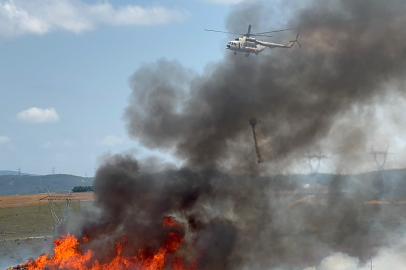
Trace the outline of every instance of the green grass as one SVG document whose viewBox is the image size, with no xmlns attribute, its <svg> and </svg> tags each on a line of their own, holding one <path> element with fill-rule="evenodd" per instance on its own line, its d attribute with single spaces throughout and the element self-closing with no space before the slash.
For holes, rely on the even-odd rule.
<svg viewBox="0 0 406 270">
<path fill-rule="evenodd" d="M 32 206 L 5 208 L 0 208 L 0 239 L 5 240 L 20 238 L 34 237 L 39 236 L 52 235 L 53 229 L 53 222 L 48 203 L 43 203 L 38 205 Z M 54 207 L 55 211 L 60 218 L 64 209 L 63 202 Z M 70 211 L 75 212 L 79 212 L 79 202 L 72 202 Z M 81 204 L 82 207 L 88 203 L 83 201 Z"/>
<path fill-rule="evenodd" d="M 0 208 L 0 269 L 4 268 L 3 262 L 9 266 L 24 262 L 31 256 L 37 256 L 46 251 L 49 247 L 53 240 L 53 222 L 48 202 L 45 202 L 37 205 L 20 207 Z M 93 208 L 93 202 L 72 202 L 70 211 L 76 213 L 81 210 Z M 54 208 L 59 218 L 64 210 L 64 203 L 59 203 Z"/>
</svg>

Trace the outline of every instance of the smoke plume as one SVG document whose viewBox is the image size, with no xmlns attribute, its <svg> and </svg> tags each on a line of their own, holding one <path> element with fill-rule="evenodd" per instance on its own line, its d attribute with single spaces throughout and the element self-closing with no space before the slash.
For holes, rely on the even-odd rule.
<svg viewBox="0 0 406 270">
<path fill-rule="evenodd" d="M 301 50 L 297 47 L 289 50 L 276 49 L 258 56 L 245 57 L 241 55 L 235 56 L 230 53 L 208 73 L 196 75 L 175 61 L 159 60 L 154 64 L 145 65 L 133 74 L 130 80 L 133 91 L 125 115 L 128 130 L 133 139 L 138 140 L 148 147 L 164 149 L 175 146 L 177 155 L 195 167 L 231 167 L 235 170 L 254 171 L 255 156 L 251 147 L 247 147 L 247 142 L 252 142 L 248 122 L 251 116 L 256 116 L 259 123 L 263 123 L 261 128 L 271 139 L 265 150 L 271 161 L 286 160 L 293 152 L 302 152 L 310 146 L 317 146 L 319 141 L 328 134 L 339 115 L 357 104 L 369 104 L 374 97 L 382 98 L 388 90 L 387 84 L 402 81 L 405 74 L 406 59 L 405 55 L 406 31 L 403 26 L 406 21 L 404 1 L 393 0 L 384 3 L 378 0 L 368 1 L 363 0 L 343 1 L 312 1 L 302 9 L 290 9 L 293 14 L 288 26 L 293 26 L 300 34 Z M 241 32 L 247 28 L 247 17 L 254 28 L 262 18 L 267 18 L 266 7 L 256 4 L 239 7 L 230 15 L 228 25 L 231 30 Z M 294 32 L 280 36 L 279 41 L 287 43 L 286 39 L 294 39 Z M 351 143 L 342 142 L 343 151 L 356 151 Z M 353 133 L 358 139 L 362 139 L 362 133 Z M 347 136 L 346 141 L 351 141 L 354 136 Z M 242 156 L 254 158 L 237 158 Z"/>
</svg>

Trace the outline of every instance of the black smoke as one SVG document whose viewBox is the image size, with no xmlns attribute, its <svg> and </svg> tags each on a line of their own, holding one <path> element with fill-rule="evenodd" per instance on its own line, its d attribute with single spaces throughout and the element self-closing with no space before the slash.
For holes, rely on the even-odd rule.
<svg viewBox="0 0 406 270">
<path fill-rule="evenodd" d="M 283 269 L 303 269 L 308 266 L 316 265 L 334 252 L 342 252 L 358 258 L 363 262 L 367 261 L 376 254 L 380 247 L 388 247 L 402 239 L 403 220 L 401 214 L 405 209 L 405 204 L 368 205 L 364 202 L 374 199 L 373 180 L 367 180 L 380 175 L 367 175 L 363 177 L 331 176 L 327 183 L 312 190 L 305 189 L 300 185 L 317 176 L 281 176 L 263 177 L 231 174 L 212 169 L 196 170 L 190 169 L 172 170 L 151 174 L 141 174 L 138 161 L 130 156 L 116 155 L 98 169 L 94 185 L 97 198 L 96 204 L 101 211 L 98 215 L 86 217 L 79 231 L 75 232 L 80 238 L 87 236 L 90 241 L 81 245 L 81 251 L 93 250 L 96 258 L 102 263 L 111 260 L 115 255 L 115 242 L 124 242 L 123 256 L 135 256 L 140 249 L 152 256 L 165 243 L 169 230 L 176 230 L 183 235 L 185 240 L 176 255 L 182 257 L 188 265 L 196 258 L 198 269 L 244 269 L 248 267 L 262 269 L 276 267 Z M 181 228 L 173 227 L 167 228 L 162 227 L 162 221 L 165 216 L 172 216 L 185 226 Z M 397 196 L 405 199 L 405 191 Z M 174 257 L 167 257 L 168 265 Z M 329 178 L 321 175 L 319 179 Z M 404 184 L 399 187 L 404 190 Z"/>
</svg>

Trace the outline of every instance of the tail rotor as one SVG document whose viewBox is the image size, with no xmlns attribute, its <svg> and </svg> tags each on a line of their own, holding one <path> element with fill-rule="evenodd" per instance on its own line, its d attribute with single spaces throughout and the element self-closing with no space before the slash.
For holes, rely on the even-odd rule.
<svg viewBox="0 0 406 270">
<path fill-rule="evenodd" d="M 301 46 L 299 42 L 298 43 L 298 39 L 299 33 L 297 33 L 297 36 L 295 40 L 289 42 L 297 43 L 300 48 L 301 48 Z"/>
</svg>

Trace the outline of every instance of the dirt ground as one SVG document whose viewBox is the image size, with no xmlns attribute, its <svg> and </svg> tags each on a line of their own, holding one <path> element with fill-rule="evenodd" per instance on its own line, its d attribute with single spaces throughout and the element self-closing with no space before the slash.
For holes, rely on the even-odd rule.
<svg viewBox="0 0 406 270">
<path fill-rule="evenodd" d="M 36 205 L 48 203 L 47 199 L 47 193 L 42 193 L 40 194 L 18 195 L 0 196 L 0 208 L 16 207 Z M 72 193 L 72 197 L 73 201 L 77 200 L 84 201 L 95 201 L 94 192 L 79 192 L 77 193 Z M 70 193 L 61 193 L 63 194 L 56 193 L 51 195 L 58 196 L 68 196 Z M 45 200 L 40 201 L 43 197 Z"/>
</svg>

